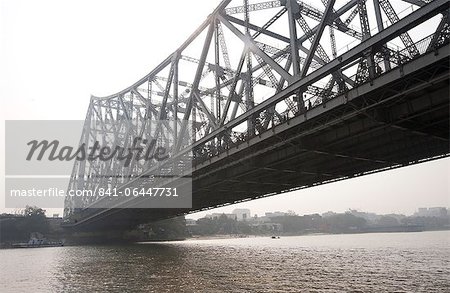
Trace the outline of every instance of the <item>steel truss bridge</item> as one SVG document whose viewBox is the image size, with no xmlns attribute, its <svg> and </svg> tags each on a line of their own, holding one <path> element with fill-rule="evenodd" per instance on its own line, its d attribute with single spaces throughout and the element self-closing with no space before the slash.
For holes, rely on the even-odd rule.
<svg viewBox="0 0 450 293">
<path fill-rule="evenodd" d="M 314 5 L 298 0 L 286 0 L 258 2 L 224 0 L 187 40 L 148 74 L 124 90 L 106 97 L 92 97 L 81 141 L 89 143 L 95 138 L 105 138 L 108 132 L 110 144 L 128 146 L 136 136 L 150 136 L 173 142 L 173 158 L 189 155 L 192 160 L 193 200 L 191 209 L 89 209 L 99 198 L 83 198 L 81 208 L 76 208 L 75 199 L 67 199 L 65 207 L 66 226 L 82 229 L 118 229 L 186 213 L 266 196 L 404 166 L 443 157 L 449 155 L 449 0 L 330 0 L 314 1 Z M 136 161 L 126 168 L 121 161 L 114 160 L 109 162 L 77 162 L 74 167 L 69 189 L 93 189 L 99 186 L 125 187 L 138 178 L 144 178 L 156 167 Z M 188 131 L 193 139 L 189 144 L 184 143 Z M 112 170 L 120 176 L 106 176 Z"/>
</svg>

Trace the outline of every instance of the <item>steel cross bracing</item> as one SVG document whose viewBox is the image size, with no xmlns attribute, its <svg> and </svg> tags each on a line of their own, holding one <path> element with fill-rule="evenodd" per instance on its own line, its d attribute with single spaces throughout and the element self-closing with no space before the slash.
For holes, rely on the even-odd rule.
<svg viewBox="0 0 450 293">
<path fill-rule="evenodd" d="M 373 0 L 374 6 L 370 6 L 363 0 L 340 1 L 338 6 L 334 0 L 315 1 L 314 5 L 294 0 L 270 1 L 256 3 L 240 0 L 224 0 L 182 45 L 144 77 L 126 89 L 106 97 L 92 97 L 80 142 L 88 145 L 96 140 L 126 147 L 131 146 L 134 137 L 156 137 L 158 144 L 171 144 L 173 157 L 188 155 L 195 166 L 277 126 L 322 104 L 336 96 L 356 88 L 379 76 L 449 43 L 448 0 L 423 1 L 419 0 Z M 91 189 L 101 186 L 123 186 L 156 167 L 151 164 L 133 160 L 127 168 L 120 161 L 112 160 L 105 162 L 77 162 L 74 166 L 70 184 L 73 189 Z M 86 207 L 97 201 L 96 197 L 76 199 L 78 205 Z M 66 201 L 66 215 L 74 212 L 75 198 Z M 411 30 L 420 26 L 424 34 L 419 36 L 412 35 Z M 399 13 L 405 5 L 415 5 L 408 13 Z M 397 38 L 402 41 L 391 45 Z M 201 48 L 200 52 L 191 48 Z M 375 34 L 372 28 L 378 28 Z"/>
</svg>

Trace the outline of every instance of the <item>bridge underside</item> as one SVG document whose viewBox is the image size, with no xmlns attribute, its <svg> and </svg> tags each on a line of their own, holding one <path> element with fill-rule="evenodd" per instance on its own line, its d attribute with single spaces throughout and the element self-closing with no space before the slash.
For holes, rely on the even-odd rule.
<svg viewBox="0 0 450 293">
<path fill-rule="evenodd" d="M 448 155 L 450 147 L 449 142 L 449 46 L 447 45 L 404 65 L 394 69 L 352 90 L 343 96 L 339 96 L 305 112 L 233 148 L 222 154 L 201 163 L 194 164 L 193 181 L 193 202 L 192 209 L 142 209 L 110 210 L 99 213 L 92 217 L 86 217 L 82 222 L 90 225 L 78 225 L 77 229 L 126 229 L 141 223 L 157 220 L 207 208 L 212 208 L 223 205 L 349 178 L 392 168 L 405 166 Z"/>
</svg>

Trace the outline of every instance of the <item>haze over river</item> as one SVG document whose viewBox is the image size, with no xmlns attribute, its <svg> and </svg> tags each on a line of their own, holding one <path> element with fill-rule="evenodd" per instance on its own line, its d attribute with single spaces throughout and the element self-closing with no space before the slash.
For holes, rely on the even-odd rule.
<svg viewBox="0 0 450 293">
<path fill-rule="evenodd" d="M 271 238 L 250 238 L 203 240 L 190 240 L 177 242 L 149 243 L 115 246 L 87 246 L 0 250 L 0 292 L 92 292 L 97 291 L 120 292 L 349 292 L 450 292 L 450 231 L 436 232 L 369 234 L 323 235 Z"/>
</svg>

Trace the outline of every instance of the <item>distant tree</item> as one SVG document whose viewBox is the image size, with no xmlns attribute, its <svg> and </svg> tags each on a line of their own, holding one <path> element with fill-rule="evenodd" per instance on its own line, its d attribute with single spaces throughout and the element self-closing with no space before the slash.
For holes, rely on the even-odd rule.
<svg viewBox="0 0 450 293">
<path fill-rule="evenodd" d="M 217 228 L 213 219 L 207 218 L 202 218 L 197 220 L 197 224 L 196 229 L 194 232 L 197 234 L 202 235 L 211 235 L 217 233 Z"/>
<path fill-rule="evenodd" d="M 322 217 L 316 213 L 312 215 L 306 215 L 302 216 L 294 215 L 288 215 L 276 217 L 272 218 L 271 220 L 276 223 L 282 224 L 283 230 L 284 232 L 293 233 L 305 233 L 306 231 L 319 230 L 322 225 Z"/>
<path fill-rule="evenodd" d="M 184 239 L 187 235 L 186 225 L 184 216 L 180 216 L 182 217 L 177 217 L 163 220 L 147 224 L 147 229 L 151 231 L 150 238 L 159 239 L 157 240 L 168 239 Z"/>
<path fill-rule="evenodd" d="M 292 210 L 288 210 L 287 213 L 289 216 L 294 216 L 297 214 Z"/>
<path fill-rule="evenodd" d="M 364 227 L 367 223 L 364 218 L 357 217 L 349 213 L 343 214 L 336 214 L 326 218 L 327 227 L 332 231 L 329 232 L 339 233 L 348 232 L 358 230 Z"/>
<path fill-rule="evenodd" d="M 202 218 L 197 220 L 197 225 L 191 228 L 192 234 L 203 235 L 226 234 L 252 234 L 253 232 L 252 227 L 246 222 L 240 221 L 230 218 L 223 214 L 217 218 L 212 219 L 210 218 Z"/>
<path fill-rule="evenodd" d="M 26 206 L 26 207 L 23 212 L 24 216 L 27 217 L 44 218 L 45 218 L 45 210 L 44 210 L 41 208 L 34 206 Z"/>
<path fill-rule="evenodd" d="M 50 227 L 47 219 L 45 215 L 45 210 L 34 206 L 27 206 L 21 213 L 22 216 L 17 216 L 6 219 L 0 221 L 0 242 L 25 241 L 29 239 L 31 233 L 36 232 L 41 233 L 45 235 L 50 231 Z"/>
<path fill-rule="evenodd" d="M 23 233 L 28 235 L 33 232 L 38 232 L 44 234 L 44 235 L 49 232 L 49 224 L 47 219 L 45 215 L 45 211 L 41 208 L 34 206 L 26 206 L 23 212 L 24 217 L 22 221 L 17 224 L 17 228 Z"/>
<path fill-rule="evenodd" d="M 228 218 L 225 214 L 223 214 L 217 219 L 218 233 L 221 234 L 233 234 L 237 233 L 237 221 L 233 219 Z"/>
<path fill-rule="evenodd" d="M 385 226 L 387 227 L 391 226 L 395 226 L 399 225 L 399 221 L 394 217 L 390 216 L 383 216 L 377 221 L 377 225 L 381 226 Z"/>
<path fill-rule="evenodd" d="M 250 234 L 252 233 L 252 229 L 250 225 L 248 223 L 244 222 L 237 222 L 237 232 L 240 234 Z"/>
</svg>

